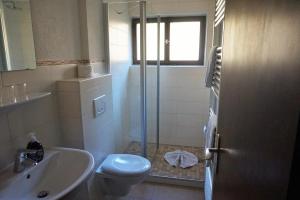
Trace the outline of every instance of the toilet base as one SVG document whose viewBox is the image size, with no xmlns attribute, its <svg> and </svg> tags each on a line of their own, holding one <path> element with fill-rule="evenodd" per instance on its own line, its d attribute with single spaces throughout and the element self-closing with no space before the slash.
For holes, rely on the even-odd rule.
<svg viewBox="0 0 300 200">
<path fill-rule="evenodd" d="M 132 187 L 140 183 L 144 180 L 146 176 L 131 178 L 125 177 L 127 178 L 119 177 L 115 177 L 105 174 L 97 172 L 96 171 L 97 180 L 101 189 L 103 194 L 106 195 L 117 197 L 119 197 L 127 195 L 130 191 Z"/>
<path fill-rule="evenodd" d="M 127 195 L 130 191 L 132 185 L 128 185 L 118 181 L 115 181 L 115 180 L 111 178 L 107 178 L 100 175 L 99 176 L 100 186 L 102 191 L 104 195 L 114 196 L 115 197 L 119 197 Z"/>
</svg>

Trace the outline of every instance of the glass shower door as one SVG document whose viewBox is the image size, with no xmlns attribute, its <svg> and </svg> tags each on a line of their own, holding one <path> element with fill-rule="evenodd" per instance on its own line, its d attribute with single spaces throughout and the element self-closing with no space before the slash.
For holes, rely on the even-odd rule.
<svg viewBox="0 0 300 200">
<path fill-rule="evenodd" d="M 159 129 L 158 123 L 159 119 L 158 110 L 158 81 L 157 77 L 159 71 L 157 65 L 147 65 L 146 60 L 152 60 L 156 61 L 158 55 L 163 58 L 164 51 L 158 51 L 158 43 L 163 50 L 164 41 L 157 43 L 159 38 L 164 37 L 164 30 L 158 30 L 165 28 L 162 24 L 159 28 L 157 22 L 153 21 L 146 23 L 146 1 L 128 3 L 124 1 L 106 1 L 108 8 L 108 25 L 110 68 L 110 72 L 113 76 L 114 118 L 123 119 L 123 126 L 116 126 L 117 133 L 122 132 L 120 144 L 124 146 L 123 151 L 126 153 L 137 154 L 152 159 L 158 147 L 159 139 L 158 135 Z M 140 63 L 132 66 L 130 55 L 131 52 L 130 43 L 127 44 L 127 49 L 124 50 L 125 46 L 123 45 L 124 41 L 120 44 L 117 36 L 127 31 L 126 26 L 131 23 L 132 18 L 130 11 L 141 14 L 136 27 L 136 38 L 131 38 L 136 40 L 134 44 L 136 45 L 137 59 Z M 128 104 L 128 109 L 124 111 L 125 107 L 120 105 L 122 93 L 116 91 L 125 85 L 119 81 L 125 80 L 126 69 L 128 74 L 127 89 L 127 102 L 121 102 Z M 127 59 L 117 60 L 124 55 Z M 125 130 L 126 126 L 127 123 L 128 130 Z M 126 68 L 126 65 L 131 67 Z M 122 37 L 123 39 L 128 37 Z"/>
<path fill-rule="evenodd" d="M 146 54 L 145 56 L 147 61 L 151 61 L 151 64 L 147 63 L 144 70 L 145 74 L 141 73 L 142 68 L 141 43 L 141 21 L 134 23 L 134 30 L 136 30 L 136 42 L 135 40 L 137 56 L 136 57 L 140 63 L 139 67 L 140 71 L 140 85 L 141 87 L 144 81 L 144 87 L 145 91 L 141 90 L 140 94 L 144 93 L 146 97 L 141 96 L 141 102 L 143 98 L 146 106 L 145 112 L 146 122 L 146 131 L 141 130 L 141 140 L 143 147 L 143 155 L 151 160 L 155 154 L 158 148 L 159 144 L 159 103 L 159 66 L 157 62 L 160 58 L 164 59 L 164 41 L 159 39 L 164 37 L 164 23 L 158 23 L 156 18 L 148 17 L 147 20 L 145 34 Z M 158 50 L 158 46 L 160 47 Z M 145 80 L 141 80 L 144 78 Z"/>
<path fill-rule="evenodd" d="M 156 61 L 156 65 L 147 65 L 147 96 L 148 94 L 147 101 L 147 107 L 148 127 L 147 131 L 148 139 L 147 146 L 148 151 L 147 159 L 153 160 L 156 153 L 159 148 L 159 108 L 160 86 L 159 88 L 160 82 L 159 84 L 160 78 L 160 61 L 164 59 L 164 41 L 163 39 L 165 34 L 164 29 L 164 24 L 160 22 L 160 17 L 157 17 L 154 21 L 152 17 L 151 23 L 147 23 L 147 54 L 148 60 Z"/>
</svg>

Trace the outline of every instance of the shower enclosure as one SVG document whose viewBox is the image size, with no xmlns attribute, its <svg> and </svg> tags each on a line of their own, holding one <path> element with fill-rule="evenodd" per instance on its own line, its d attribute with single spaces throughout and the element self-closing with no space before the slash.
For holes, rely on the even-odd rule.
<svg viewBox="0 0 300 200">
<path fill-rule="evenodd" d="M 164 55 L 160 47 L 166 43 L 164 39 L 165 33 L 164 27 L 160 15 L 147 14 L 147 2 L 143 0 L 139 1 L 106 0 L 104 3 L 104 17 L 106 24 L 107 39 L 106 50 L 109 54 L 107 59 L 109 62 L 108 70 L 112 74 L 113 88 L 113 95 L 115 122 L 121 124 L 120 127 L 116 124 L 116 136 L 122 138 L 118 146 L 122 146 L 121 152 L 141 155 L 149 159 L 152 163 L 152 172 L 149 180 L 167 182 L 171 180 L 185 185 L 200 186 L 199 182 L 203 177 L 203 172 L 204 167 L 202 163 L 190 169 L 182 169 L 169 166 L 164 160 L 163 156 L 165 152 L 172 151 L 179 149 L 191 152 L 197 155 L 199 159 L 202 155 L 202 149 L 198 147 L 178 145 L 178 144 L 166 143 L 167 137 L 165 137 L 163 142 L 159 141 L 162 137 L 159 123 L 166 120 L 161 118 L 160 94 L 162 94 L 160 90 L 161 72 L 162 68 L 160 66 L 161 59 Z M 138 64 L 133 66 L 134 55 L 131 55 L 132 49 L 135 44 Z M 131 31 L 133 26 L 136 31 L 136 41 L 131 41 L 133 40 Z M 147 57 L 157 61 L 147 66 Z M 174 68 L 179 74 L 186 69 Z M 147 44 L 153 51 L 147 53 Z M 163 67 L 168 70 L 172 73 L 172 69 Z M 198 133 L 201 134 L 201 128 Z"/>
<path fill-rule="evenodd" d="M 158 55 L 158 62 L 157 66 L 154 71 L 152 66 L 151 73 L 156 73 L 155 80 L 150 80 L 147 70 L 147 55 L 146 48 L 147 44 L 146 39 L 146 28 L 147 18 L 146 1 L 142 0 L 140 1 L 104 1 L 104 12 L 108 16 L 107 19 L 108 23 L 107 27 L 109 33 L 112 28 L 109 24 L 111 18 L 109 17 L 120 16 L 120 18 L 124 17 L 124 13 L 129 11 L 131 9 L 135 9 L 139 11 L 139 21 L 138 25 L 139 31 L 139 48 L 139 55 L 140 59 L 139 70 L 139 84 L 134 89 L 139 91 L 138 95 L 136 95 L 135 104 L 136 109 L 139 111 L 139 116 L 131 116 L 131 121 L 136 124 L 132 134 L 138 146 L 141 155 L 147 158 L 152 158 L 159 146 L 159 99 L 159 49 L 157 53 Z M 149 114 L 148 109 L 156 109 L 156 115 Z M 149 148 L 146 144 L 150 141 L 154 148 Z M 110 44 L 107 44 L 107 50 L 111 53 Z M 108 34 L 109 39 L 110 38 L 119 36 L 113 35 L 114 36 Z M 151 93 L 147 91 L 149 87 L 152 87 Z M 159 45 L 159 33 L 156 41 Z M 158 34 L 160 26 L 156 26 L 158 27 L 157 32 Z M 155 94 L 153 94 L 153 87 L 155 90 Z M 110 67 L 112 64 L 110 62 Z"/>
</svg>

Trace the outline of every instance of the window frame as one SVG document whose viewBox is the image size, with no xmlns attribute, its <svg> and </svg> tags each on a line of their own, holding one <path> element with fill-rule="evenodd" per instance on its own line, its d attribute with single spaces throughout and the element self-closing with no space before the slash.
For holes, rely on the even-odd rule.
<svg viewBox="0 0 300 200">
<path fill-rule="evenodd" d="M 170 23 L 173 22 L 189 22 L 198 21 L 200 22 L 200 26 L 199 55 L 199 60 L 195 61 L 185 61 L 181 60 L 177 61 L 172 61 L 169 59 L 170 53 L 170 46 L 165 41 L 164 46 L 164 50 L 165 60 L 160 62 L 161 65 L 204 65 L 205 46 L 206 36 L 206 16 L 188 16 L 186 17 L 161 17 L 161 22 L 165 22 L 165 36 L 164 40 L 167 41 L 166 40 L 170 41 Z M 140 64 L 140 62 L 137 58 L 137 48 L 136 33 L 137 35 L 136 25 L 140 22 L 139 18 L 133 18 L 132 21 L 132 56 L 133 64 Z M 157 18 L 147 18 L 147 23 L 152 22 L 157 22 Z M 158 62 L 155 60 L 150 60 L 146 63 L 150 65 L 154 65 Z"/>
</svg>

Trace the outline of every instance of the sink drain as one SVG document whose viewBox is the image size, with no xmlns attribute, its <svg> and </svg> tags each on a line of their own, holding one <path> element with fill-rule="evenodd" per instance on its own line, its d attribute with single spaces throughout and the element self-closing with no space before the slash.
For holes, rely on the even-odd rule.
<svg viewBox="0 0 300 200">
<path fill-rule="evenodd" d="M 40 191 L 37 196 L 39 198 L 44 198 L 48 196 L 49 194 L 49 192 L 47 191 Z"/>
</svg>

